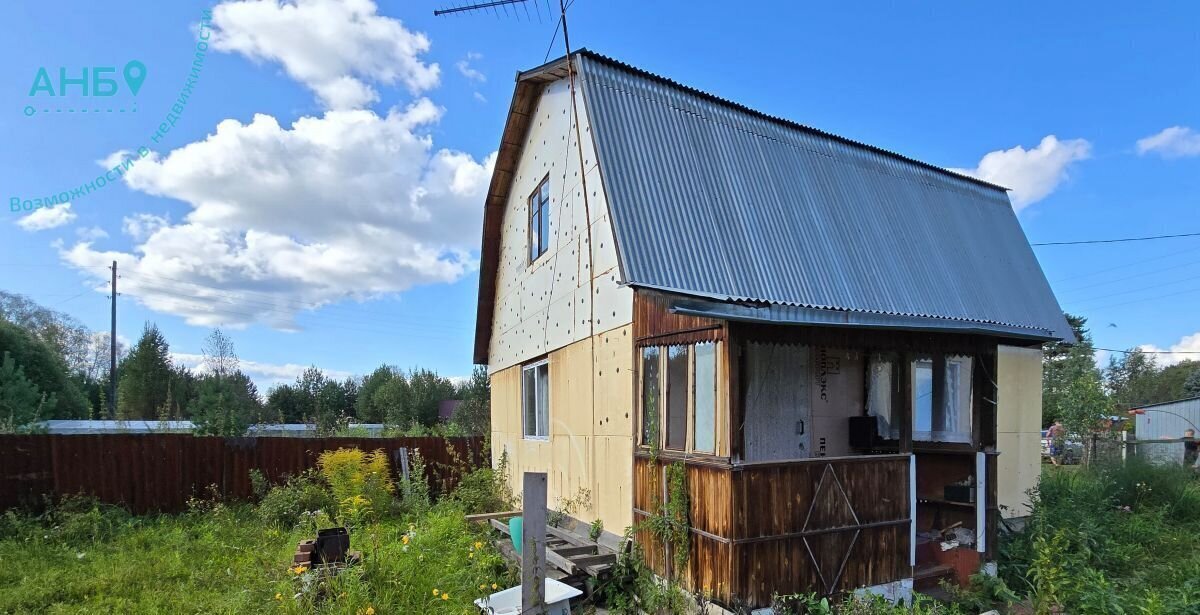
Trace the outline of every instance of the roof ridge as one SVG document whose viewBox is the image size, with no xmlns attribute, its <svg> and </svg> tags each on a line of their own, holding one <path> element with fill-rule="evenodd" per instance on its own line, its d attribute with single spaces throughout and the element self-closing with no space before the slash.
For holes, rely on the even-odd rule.
<svg viewBox="0 0 1200 615">
<path fill-rule="evenodd" d="M 930 170 L 949 177 L 1007 193 L 1009 188 L 904 155 L 891 150 L 859 141 L 791 120 L 758 110 L 743 104 L 679 82 L 675 80 L 591 50 L 587 48 L 579 48 L 572 53 L 589 58 L 672 87 L 730 108 L 787 127 L 870 151 Z M 518 74 L 518 80 L 528 75 L 539 72 L 564 61 L 566 56 L 561 56 L 556 59 Z"/>
</svg>

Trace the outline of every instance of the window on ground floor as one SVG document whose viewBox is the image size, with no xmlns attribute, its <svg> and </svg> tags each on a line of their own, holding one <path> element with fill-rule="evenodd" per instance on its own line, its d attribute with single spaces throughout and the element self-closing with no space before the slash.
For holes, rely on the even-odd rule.
<svg viewBox="0 0 1200 615">
<path fill-rule="evenodd" d="M 714 453 L 716 448 L 717 368 L 717 344 L 712 342 L 660 347 L 640 348 L 641 404 L 641 444 L 645 446 L 659 446 L 668 450 Z"/>
<path fill-rule="evenodd" d="M 545 360 L 537 362 L 522 367 L 523 432 L 526 439 L 548 439 L 549 393 L 549 363 Z"/>
</svg>

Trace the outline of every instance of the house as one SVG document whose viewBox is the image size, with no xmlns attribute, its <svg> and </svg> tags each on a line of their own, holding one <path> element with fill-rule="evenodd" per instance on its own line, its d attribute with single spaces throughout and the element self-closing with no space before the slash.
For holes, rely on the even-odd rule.
<svg viewBox="0 0 1200 615">
<path fill-rule="evenodd" d="M 657 513 L 663 501 L 688 499 L 687 563 L 673 570 L 673 550 L 644 529 L 637 533 L 657 570 L 725 603 L 768 604 L 773 592 L 837 593 L 863 587 L 903 592 L 947 560 L 971 570 L 993 558 L 999 517 L 1028 514 L 1026 492 L 1038 478 L 1042 343 L 1074 338 L 1001 187 L 756 111 L 597 54 L 581 51 L 519 74 L 486 201 L 474 359 L 488 368 L 492 384 L 492 447 L 495 463 L 505 458 L 518 493 L 523 471 L 548 472 L 551 505 L 574 500 L 573 516 L 617 534 Z M 957 524 L 961 545 L 947 554 L 930 548 L 930 532 Z M 686 489 L 666 484 L 667 468 L 682 468 Z"/>
</svg>

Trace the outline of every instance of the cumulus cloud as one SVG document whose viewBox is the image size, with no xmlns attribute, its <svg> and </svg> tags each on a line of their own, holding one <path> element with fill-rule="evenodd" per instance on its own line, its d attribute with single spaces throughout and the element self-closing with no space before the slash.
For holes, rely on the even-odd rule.
<svg viewBox="0 0 1200 615">
<path fill-rule="evenodd" d="M 1007 150 L 999 150 L 987 153 L 974 169 L 950 169 L 956 172 L 974 177 L 1009 188 L 1014 209 L 1018 211 L 1046 197 L 1068 178 L 1068 170 L 1074 163 L 1089 158 L 1091 153 L 1091 144 L 1085 139 L 1060 140 L 1053 134 L 1042 139 L 1038 146 L 1028 150 L 1019 145 Z"/>
<path fill-rule="evenodd" d="M 283 364 L 275 364 L 239 359 L 239 369 L 252 379 L 259 388 L 261 393 L 265 395 L 269 386 L 285 383 L 292 383 L 310 366 L 289 363 Z M 182 353 L 170 353 L 173 364 L 184 367 L 201 374 L 207 371 L 202 354 Z M 354 375 L 350 372 L 322 368 L 322 372 L 331 379 L 343 380 Z"/>
<path fill-rule="evenodd" d="M 373 0 L 234 0 L 218 4 L 213 10 L 213 47 L 220 51 L 235 52 L 257 61 L 278 62 L 291 77 L 313 90 L 329 109 L 358 109 L 377 101 L 380 96 L 370 83 L 390 85 L 401 83 L 414 95 L 436 87 L 439 81 L 439 65 L 426 62 L 420 56 L 430 49 L 430 41 L 424 34 L 407 30 L 399 20 L 379 15 Z"/>
<path fill-rule="evenodd" d="M 91 242 L 108 237 L 109 235 L 105 230 L 99 227 L 82 227 L 76 229 L 76 234 L 82 241 Z"/>
<path fill-rule="evenodd" d="M 39 209 L 30 214 L 19 219 L 17 223 L 21 228 L 29 232 L 34 232 L 56 228 L 69 223 L 77 217 L 71 210 L 71 203 L 65 203 L 55 206 Z"/>
<path fill-rule="evenodd" d="M 1161 354 L 1156 357 L 1159 364 L 1164 365 L 1173 365 L 1188 359 L 1200 359 L 1200 338 L 1200 331 L 1193 334 L 1184 336 L 1176 343 L 1167 348 L 1162 348 L 1152 344 L 1140 345 L 1139 349 L 1149 352 L 1162 352 L 1167 351 L 1173 354 Z"/>
<path fill-rule="evenodd" d="M 1169 159 L 1196 156 L 1200 156 L 1200 132 L 1193 131 L 1190 127 L 1172 126 L 1157 133 L 1138 140 L 1136 145 L 1139 155 L 1154 153 Z"/>
<path fill-rule="evenodd" d="M 369 110 L 329 111 L 322 117 L 302 117 L 290 126 L 281 126 L 274 117 L 259 114 L 248 124 L 226 119 L 205 139 L 163 154 L 154 152 L 129 169 L 123 179 L 132 190 L 183 201 L 192 209 L 178 224 L 146 213 L 126 218 L 122 229 L 138 243 L 131 252 L 99 251 L 86 242 L 60 248 L 61 259 L 83 271 L 117 260 L 126 277 L 123 291 L 154 310 L 180 315 L 191 325 L 240 327 L 257 321 L 281 329 L 294 329 L 294 313 L 345 299 L 361 300 L 408 289 L 417 284 L 454 282 L 474 269 L 484 196 L 496 155 L 479 160 L 466 153 L 436 147 L 423 129 L 438 121 L 443 111 L 425 98 L 381 117 Z"/>
<path fill-rule="evenodd" d="M 486 75 L 477 69 L 471 66 L 471 62 L 481 59 L 482 55 L 475 52 L 469 52 L 465 58 L 456 63 L 457 70 L 468 80 L 481 83 L 486 81 Z"/>
</svg>

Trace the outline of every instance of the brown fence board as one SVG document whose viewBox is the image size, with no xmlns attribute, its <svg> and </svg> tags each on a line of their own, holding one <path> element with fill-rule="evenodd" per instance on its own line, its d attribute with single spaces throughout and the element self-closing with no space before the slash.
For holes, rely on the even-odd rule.
<svg viewBox="0 0 1200 615">
<path fill-rule="evenodd" d="M 109 503 L 125 506 L 136 513 L 182 511 L 189 497 L 206 497 L 210 486 L 215 484 L 218 494 L 225 499 L 247 499 L 253 495 L 249 472 L 256 468 L 275 483 L 314 467 L 321 452 L 341 448 L 382 449 L 391 463 L 395 449 L 420 450 L 427 463 L 427 477 L 439 492 L 454 488 L 463 473 L 485 465 L 482 437 L 320 438 L 261 437 L 243 438 L 197 437 L 186 434 L 103 434 L 99 435 L 0 435 L 0 510 L 23 504 L 40 502 L 43 496 L 90 495 Z"/>
</svg>

